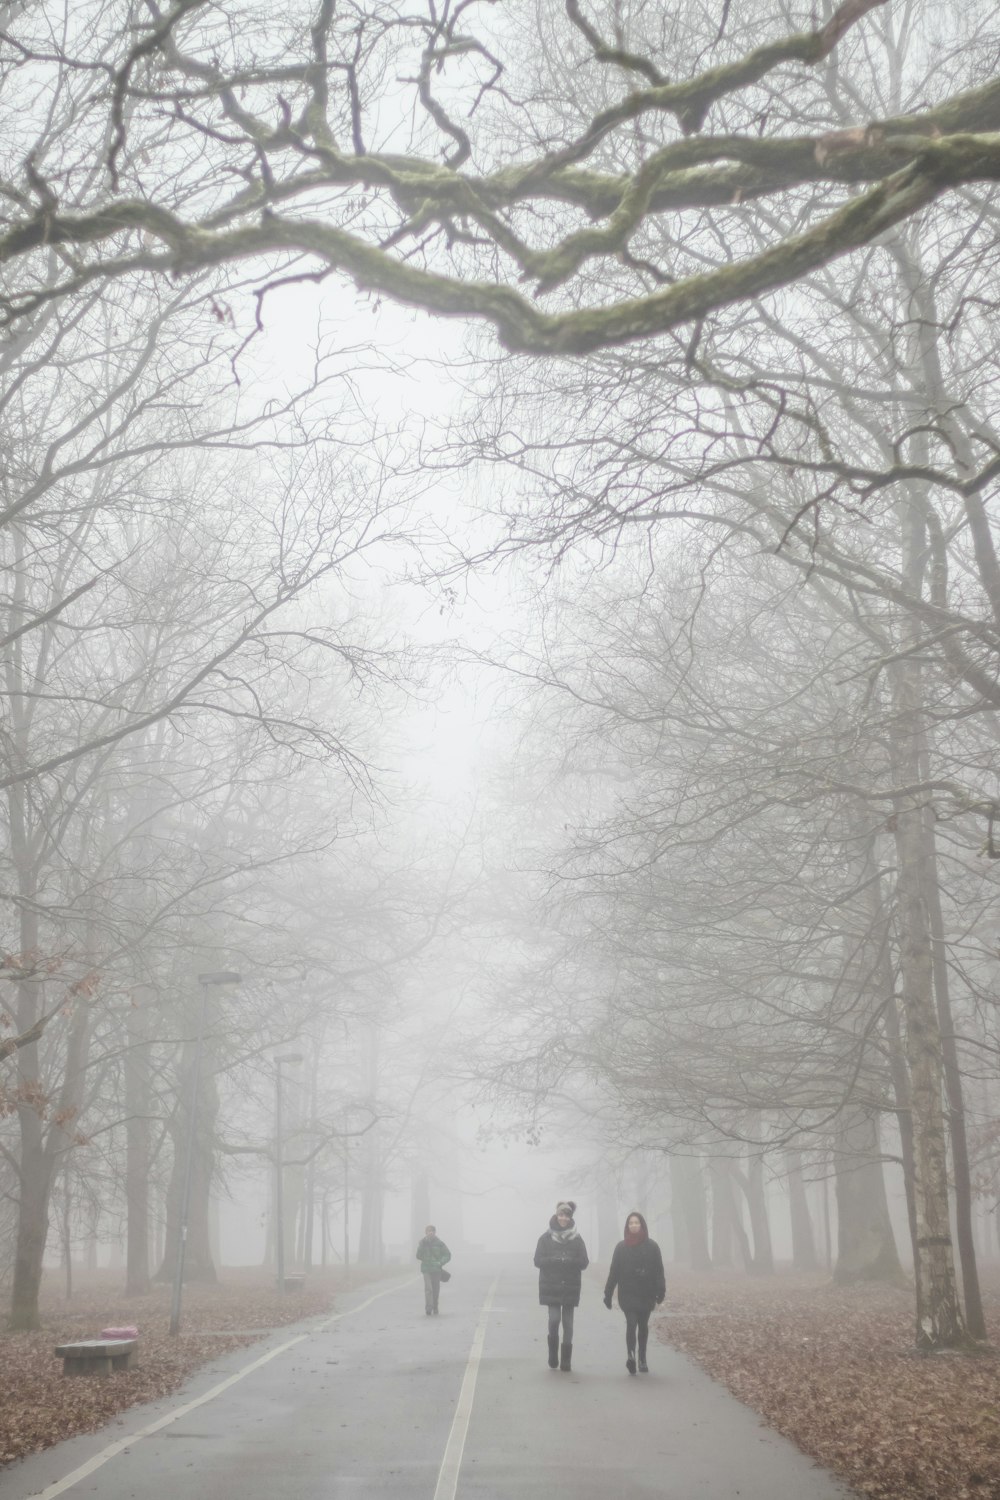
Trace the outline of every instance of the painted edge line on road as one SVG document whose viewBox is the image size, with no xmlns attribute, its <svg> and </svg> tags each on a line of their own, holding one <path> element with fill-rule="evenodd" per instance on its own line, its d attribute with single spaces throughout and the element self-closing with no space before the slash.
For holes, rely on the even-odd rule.
<svg viewBox="0 0 1000 1500">
<path fill-rule="evenodd" d="M 398 1282 L 374 1294 L 356 1306 L 334 1315 L 310 1332 L 297 1335 L 249 1363 L 199 1397 L 182 1405 L 127 1437 L 114 1442 L 66 1476 L 33 1495 L 29 1500 L 53 1500 L 68 1489 L 100 1468 L 112 1458 L 141 1440 L 156 1433 L 197 1408 L 214 1399 L 247 1376 L 318 1332 L 322 1332 L 341 1319 L 363 1310 L 382 1297 L 410 1286 L 416 1278 L 408 1277 L 405 1282 Z"/>
<path fill-rule="evenodd" d="M 475 1390 L 492 1303 L 500 1280 L 499 1275 L 492 1283 L 482 1308 L 472 1344 L 434 1495 L 434 1500 L 454 1500 L 473 1406 Z"/>
<path fill-rule="evenodd" d="M 400 1282 L 394 1283 L 391 1287 L 383 1289 L 356 1306 L 334 1314 L 319 1325 L 315 1331 L 321 1333 L 340 1320 L 364 1309 L 383 1296 L 395 1291 L 402 1290 L 421 1280 L 420 1275 L 413 1275 Z"/>
</svg>

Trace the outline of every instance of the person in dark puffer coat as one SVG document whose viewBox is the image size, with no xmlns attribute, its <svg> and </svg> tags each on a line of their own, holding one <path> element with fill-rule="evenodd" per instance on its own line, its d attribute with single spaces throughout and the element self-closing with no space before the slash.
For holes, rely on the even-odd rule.
<svg viewBox="0 0 1000 1500">
<path fill-rule="evenodd" d="M 574 1311 L 579 1304 L 582 1272 L 590 1264 L 585 1245 L 576 1228 L 573 1217 L 576 1206 L 574 1202 L 566 1200 L 558 1203 L 556 1213 L 549 1221 L 549 1228 L 538 1240 L 533 1263 L 539 1270 L 539 1303 L 548 1307 L 548 1363 L 550 1368 L 571 1371 Z M 562 1325 L 562 1346 L 559 1350 L 560 1320 Z"/>
<path fill-rule="evenodd" d="M 662 1255 L 658 1244 L 649 1238 L 646 1222 L 642 1215 L 633 1211 L 626 1220 L 624 1238 L 615 1248 L 604 1293 L 605 1307 L 612 1308 L 612 1296 L 617 1285 L 619 1305 L 626 1318 L 627 1369 L 630 1375 L 636 1375 L 636 1343 L 638 1338 L 638 1369 L 640 1373 L 648 1373 L 647 1354 L 648 1322 L 653 1306 L 662 1303 L 665 1295 L 665 1276 Z"/>
</svg>

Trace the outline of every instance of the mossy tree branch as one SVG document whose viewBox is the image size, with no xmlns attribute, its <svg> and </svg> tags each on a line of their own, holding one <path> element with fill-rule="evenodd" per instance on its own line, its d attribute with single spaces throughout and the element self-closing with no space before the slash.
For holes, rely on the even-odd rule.
<svg viewBox="0 0 1000 1500">
<path fill-rule="evenodd" d="M 82 188 L 55 152 L 51 161 L 30 142 L 19 182 L 8 172 L 0 261 L 12 270 L 43 248 L 59 247 L 69 269 L 58 287 L 18 275 L 0 298 L 6 323 L 83 284 L 136 271 L 177 275 L 269 255 L 305 257 L 351 277 L 361 288 L 440 315 L 486 322 L 509 350 L 568 356 L 647 339 L 785 286 L 862 247 L 956 189 L 995 182 L 1000 174 L 1000 83 L 997 79 L 913 114 L 795 136 L 757 130 L 698 135 L 710 109 L 754 90 L 785 65 L 812 67 L 887 0 L 846 0 L 822 28 L 763 42 L 744 55 L 726 56 L 689 78 L 668 82 L 658 60 L 605 40 L 578 3 L 566 0 L 567 40 L 584 38 L 594 58 L 649 81 L 593 116 L 562 141 L 546 140 L 529 160 L 493 131 L 474 136 L 468 121 L 487 92 L 498 110 L 510 104 L 494 36 L 469 31 L 476 5 L 460 6 L 446 23 L 431 12 L 361 7 L 347 32 L 329 0 L 310 6 L 299 57 L 219 49 L 215 16 L 236 36 L 245 6 L 236 0 L 213 7 L 177 0 L 164 16 L 152 5 L 149 28 L 130 31 L 118 65 L 35 49 L 27 35 L 3 37 L 19 71 L 88 79 L 87 114 L 106 121 L 94 138 L 97 166 Z M 694 276 L 632 247 L 662 215 L 753 213 L 754 201 L 814 189 L 801 230 Z M 413 75 L 395 75 L 423 126 L 421 146 L 436 141 L 442 156 L 362 148 L 371 131 L 364 111 L 386 110 L 385 61 L 407 44 L 414 53 Z M 646 150 L 631 172 L 617 174 L 583 165 L 597 152 L 614 159 L 619 133 L 645 117 L 673 121 L 674 136 Z M 590 263 L 610 290 L 596 303 L 581 274 Z M 444 104 L 431 78 L 455 69 Z M 559 306 L 547 311 L 539 299 L 558 290 Z M 177 171 L 186 150 L 198 169 Z M 614 279 L 602 276 L 601 261 L 616 267 Z"/>
</svg>

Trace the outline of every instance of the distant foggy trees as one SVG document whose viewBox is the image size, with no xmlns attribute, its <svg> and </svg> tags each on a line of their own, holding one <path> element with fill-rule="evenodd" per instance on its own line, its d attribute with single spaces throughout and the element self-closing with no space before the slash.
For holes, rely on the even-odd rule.
<svg viewBox="0 0 1000 1500">
<path fill-rule="evenodd" d="M 497 1088 L 580 1075 L 592 1079 L 623 1134 L 698 1154 L 728 1139 L 771 1154 L 808 1144 L 818 1171 L 831 1150 L 840 1208 L 840 1276 L 899 1275 L 878 1168 L 883 1151 L 899 1151 L 907 1187 L 916 1274 L 918 1343 L 939 1348 L 984 1334 L 975 1265 L 964 1089 L 995 1048 L 992 933 L 997 645 L 996 533 L 984 502 L 996 475 L 992 203 L 983 202 L 961 226 L 923 215 L 870 248 L 853 269 L 826 267 L 777 303 L 697 328 L 689 345 L 599 356 L 577 365 L 511 363 L 488 371 L 475 440 L 484 459 L 523 476 L 505 512 L 508 552 L 541 551 L 560 568 L 535 635 L 504 659 L 533 690 L 534 749 L 545 756 L 571 840 L 554 830 L 546 855 L 553 953 L 575 1002 L 553 996 L 552 975 L 513 1005 L 520 1060 L 494 1065 Z M 931 86 L 916 36 L 886 25 L 879 67 L 866 76 L 873 104 Z M 949 1183 L 954 1183 L 965 1308 L 956 1289 L 949 1220 Z M 839 96 L 836 70 L 827 77 L 832 111 L 856 108 Z M 789 231 L 792 221 L 772 205 L 767 233 Z M 765 240 L 749 216 L 741 222 L 750 241 Z M 898 1146 L 878 1121 L 898 1121 Z"/>
<path fill-rule="evenodd" d="M 893 616 L 855 598 L 845 611 L 819 563 L 804 587 L 783 585 L 784 555 L 770 562 L 736 540 L 703 564 L 689 541 L 668 561 L 647 537 L 640 550 L 620 541 L 618 561 L 588 583 L 586 607 L 562 605 L 544 624 L 545 655 L 516 657 L 517 671 L 562 698 L 556 717 L 582 726 L 563 756 L 561 808 L 576 830 L 574 845 L 549 864 L 554 906 L 571 953 L 577 1005 L 553 1007 L 550 982 L 530 1022 L 529 1073 L 539 1068 L 538 1031 L 552 1042 L 549 1063 L 603 1077 L 638 1139 L 697 1149 L 706 1138 L 833 1146 L 840 1211 L 840 1275 L 897 1273 L 884 1204 L 858 1193 L 882 1151 L 874 1121 L 888 1110 L 898 1116 L 923 1293 L 941 1270 L 919 1254 L 927 1243 L 947 1244 L 947 1219 L 928 1234 L 928 1198 L 947 1216 L 942 1092 L 947 1085 L 969 1321 L 976 1328 L 976 1286 L 964 1145 L 962 1083 L 994 1029 L 978 1008 L 994 964 L 988 916 L 993 868 L 980 857 L 990 818 L 963 779 L 992 752 L 990 713 L 963 712 L 951 672 L 933 673 L 932 642 L 922 637 L 920 680 L 934 695 L 914 702 L 908 636 L 896 637 Z M 920 719 L 920 760 L 908 760 L 916 713 Z M 946 1281 L 935 1289 L 956 1317 L 956 1297 Z M 948 847 L 947 877 L 933 850 Z M 955 1030 L 967 1038 L 963 1057 L 956 1049 Z M 941 1337 L 961 1337 L 957 1320 Z"/>
<path fill-rule="evenodd" d="M 811 604 L 809 591 L 781 589 L 780 565 L 747 556 L 745 575 L 731 547 L 714 580 L 693 583 L 680 560 L 662 563 L 658 582 L 643 575 L 649 544 L 636 557 L 624 544 L 601 584 L 591 578 L 585 607 L 563 604 L 544 623 L 545 657 L 517 655 L 517 674 L 536 678 L 533 732 L 519 766 L 525 789 L 554 800 L 552 825 L 540 829 L 524 862 L 549 866 L 548 924 L 554 931 L 543 966 L 529 954 L 505 1002 L 513 1016 L 490 1075 L 504 1096 L 574 1092 L 573 1077 L 597 1088 L 601 1118 L 616 1140 L 699 1155 L 721 1147 L 725 1164 L 711 1179 L 717 1210 L 734 1188 L 751 1214 L 757 1196 L 750 1174 L 729 1165 L 742 1140 L 756 1171 L 762 1146 L 782 1179 L 784 1150 L 806 1148 L 814 1174 L 835 1168 L 839 1212 L 838 1276 L 899 1275 L 880 1174 L 883 1151 L 901 1151 L 912 1188 L 910 1069 L 896 1016 L 900 959 L 894 822 L 871 793 L 893 783 L 885 730 L 894 708 L 870 693 L 870 672 L 852 665 L 852 632 Z M 968 1046 L 960 1069 L 976 1069 L 975 1037 L 990 1043 L 976 1012 L 993 963 L 987 940 L 975 938 L 976 910 L 988 911 L 993 870 L 979 858 L 976 821 L 953 818 L 939 830 L 950 852 L 943 918 Z M 768 1250 L 762 1220 L 747 1257 L 759 1269 Z M 545 732 L 542 706 L 551 693 L 558 741 Z M 548 774 L 529 764 L 548 744 L 553 751 Z M 899 1146 L 878 1122 L 888 1115 L 901 1123 Z M 958 754 L 955 722 L 945 720 L 948 757 Z M 682 1212 L 688 1195 L 682 1172 L 674 1187 Z M 967 754 L 980 736 L 968 725 Z"/>
<path fill-rule="evenodd" d="M 406 535 L 399 487 L 385 475 L 377 436 L 362 457 L 343 441 L 353 418 L 329 402 L 312 424 L 308 446 L 295 426 L 333 372 L 321 355 L 309 385 L 298 393 L 241 395 L 228 362 L 236 339 L 219 330 L 212 293 L 197 287 L 162 297 L 121 283 L 112 296 L 86 292 L 38 311 L 7 347 L 0 422 L 6 454 L 0 538 L 5 564 L 2 599 L 4 730 L 0 770 L 7 834 L 3 856 L 3 1113 L 18 1129 L 7 1155 L 13 1204 L 13 1323 L 32 1326 L 53 1193 L 66 1220 L 90 1190 L 83 1168 L 91 1135 L 127 1122 L 132 1200 L 145 1194 L 159 1150 L 153 1125 L 186 1140 L 184 1064 L 173 1104 L 153 1097 L 151 1058 L 170 1073 L 174 1045 L 192 1030 L 193 974 L 236 942 L 249 961 L 253 947 L 233 924 L 239 906 L 261 898 L 261 877 L 278 862 L 324 847 L 366 817 L 370 719 L 356 689 L 377 682 L 384 692 L 400 674 L 401 649 L 386 644 L 351 599 L 364 553 Z M 314 806 L 329 806 L 328 828 L 285 790 L 295 775 L 312 778 Z M 130 1255 L 138 1282 L 147 1256 L 139 1205 Z M 274 935 L 257 962 L 262 973 L 281 963 Z"/>
</svg>

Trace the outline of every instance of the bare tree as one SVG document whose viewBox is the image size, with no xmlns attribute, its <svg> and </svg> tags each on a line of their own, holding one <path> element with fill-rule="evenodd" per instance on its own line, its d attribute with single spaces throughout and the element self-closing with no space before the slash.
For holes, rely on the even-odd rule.
<svg viewBox="0 0 1000 1500">
<path fill-rule="evenodd" d="M 722 10 L 721 20 L 694 6 L 667 20 L 643 6 L 611 42 L 605 9 L 571 0 L 543 26 L 532 7 L 512 8 L 499 25 L 489 9 L 363 3 L 338 8 L 327 0 L 287 7 L 278 18 L 247 0 L 211 7 L 194 0 L 130 11 L 111 0 L 76 8 L 66 37 L 52 35 L 44 11 L 30 6 L 9 15 L 4 36 L 5 84 L 31 120 L 55 116 L 86 137 L 70 151 L 64 134 L 6 153 L 7 220 L 0 256 L 24 275 L 3 304 L 13 319 L 67 290 L 135 270 L 175 275 L 252 257 L 276 256 L 286 275 L 339 270 L 365 289 L 443 315 L 485 321 L 511 349 L 574 354 L 650 337 L 774 291 L 864 246 L 944 197 L 959 214 L 979 187 L 996 181 L 1000 89 L 970 73 L 958 40 L 988 34 L 989 8 L 977 6 L 961 25 L 950 8 L 922 6 L 919 19 L 934 41 L 941 82 L 919 106 L 878 116 L 861 109 L 845 129 L 829 108 L 828 81 L 839 70 L 848 94 L 863 42 L 877 28 L 891 33 L 897 7 L 884 0 L 847 0 L 798 30 L 786 5 Z M 766 248 L 735 248 L 732 207 L 759 204 Z M 60 287 L 33 286 L 30 261 L 48 246 L 68 258 Z M 666 214 L 705 226 L 690 242 L 682 227 L 665 259 L 649 231 Z M 794 199 L 802 208 L 794 232 L 773 233 L 768 208 Z M 599 107 L 569 82 L 578 66 L 598 75 Z M 413 117 L 416 145 L 401 149 L 396 122 Z M 609 266 L 617 284 L 610 298 L 590 292 Z M 717 235 L 730 249 L 713 255 Z"/>
</svg>

